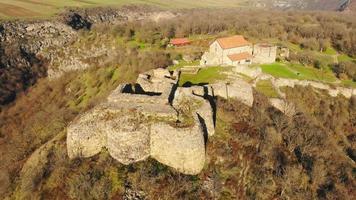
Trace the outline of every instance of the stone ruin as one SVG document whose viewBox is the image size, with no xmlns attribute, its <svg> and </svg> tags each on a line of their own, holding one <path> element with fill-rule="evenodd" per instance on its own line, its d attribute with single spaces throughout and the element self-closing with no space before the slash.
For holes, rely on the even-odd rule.
<svg viewBox="0 0 356 200">
<path fill-rule="evenodd" d="M 112 157 L 121 163 L 127 165 L 151 157 L 162 163 L 172 167 L 185 174 L 198 174 L 204 166 L 205 160 L 205 145 L 209 135 L 214 135 L 214 103 L 209 95 L 205 93 L 203 87 L 183 88 L 177 87 L 178 76 L 163 69 L 156 69 L 140 75 L 137 80 L 137 84 L 131 84 L 121 85 L 108 97 L 106 102 L 81 115 L 70 124 L 67 131 L 67 150 L 70 158 L 95 156 L 105 147 Z"/>
<path fill-rule="evenodd" d="M 156 69 L 139 75 L 135 84 L 125 84 L 121 85 L 109 95 L 106 102 L 102 103 L 85 113 L 80 115 L 67 128 L 67 148 L 68 154 L 71 159 L 79 157 L 87 158 L 95 155 L 106 149 L 113 158 L 122 164 L 127 165 L 144 160 L 150 157 L 185 174 L 199 174 L 203 168 L 205 163 L 206 146 L 209 138 L 215 134 L 216 105 L 216 96 L 228 99 L 236 99 L 250 108 L 254 105 L 253 86 L 240 78 L 236 77 L 202 86 L 178 87 L 179 72 L 170 72 L 164 69 Z M 295 105 L 289 103 L 283 99 L 270 99 L 270 104 L 288 116 L 293 116 L 296 111 Z"/>
<path fill-rule="evenodd" d="M 226 98 L 234 98 L 251 107 L 253 103 L 253 91 L 252 86 L 241 79 L 235 79 L 230 82 L 217 82 L 213 84 L 204 86 L 178 87 L 179 72 L 170 72 L 164 69 L 156 69 L 139 75 L 136 84 L 122 84 L 108 96 L 107 101 L 97 106 L 76 118 L 67 128 L 67 148 L 68 154 L 71 159 L 79 157 L 91 157 L 101 152 L 104 147 L 113 158 L 123 164 L 127 165 L 144 160 L 150 157 L 185 174 L 197 174 L 203 169 L 205 162 L 205 149 L 208 138 L 215 133 L 216 106 L 215 101 L 217 95 Z"/>
<path fill-rule="evenodd" d="M 276 61 L 277 51 L 277 46 L 266 43 L 261 43 L 259 44 L 255 44 L 253 48 L 253 63 L 258 64 L 266 64 L 273 63 Z"/>
</svg>

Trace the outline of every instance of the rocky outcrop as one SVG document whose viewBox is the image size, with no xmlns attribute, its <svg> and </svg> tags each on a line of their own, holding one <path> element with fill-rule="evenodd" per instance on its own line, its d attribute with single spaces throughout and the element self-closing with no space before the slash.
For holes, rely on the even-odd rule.
<svg viewBox="0 0 356 200">
<path fill-rule="evenodd" d="M 140 75 L 137 82 L 144 83 L 142 88 L 140 84 L 128 84 L 119 86 L 108 98 L 106 102 L 96 107 L 80 116 L 69 125 L 67 132 L 67 150 L 70 158 L 83 157 L 90 157 L 100 152 L 102 148 L 107 148 L 110 155 L 118 161 L 126 165 L 143 160 L 150 156 L 167 165 L 172 167 L 181 172 L 187 174 L 196 174 L 200 172 L 204 165 L 205 159 L 205 146 L 209 134 L 214 134 L 214 115 L 211 103 L 206 99 L 210 96 L 206 93 L 201 96 L 194 94 L 193 90 L 181 89 L 177 89 L 177 77 L 172 77 L 168 71 L 162 69 L 158 69 Z M 194 87 L 194 91 L 204 91 L 203 87 L 199 89 Z M 186 92 L 176 92 L 181 90 Z"/>
<path fill-rule="evenodd" d="M 102 148 L 106 146 L 106 124 L 108 117 L 116 114 L 110 111 L 104 106 L 100 106 L 94 108 L 94 109 L 83 115 L 71 124 L 69 126 L 67 136 L 67 146 L 68 156 L 72 158 L 75 157 L 90 157 L 100 152 Z"/>
<path fill-rule="evenodd" d="M 213 94 L 211 88 L 208 86 L 193 86 L 188 88 L 180 87 L 176 89 L 175 94 L 174 100 L 172 103 L 174 107 L 179 109 L 182 105 L 186 105 L 185 99 L 194 100 L 197 105 L 195 112 L 198 118 L 197 118 L 203 126 L 202 128 L 207 130 L 208 136 L 213 136 L 215 133 L 215 118 L 216 110 L 215 112 L 216 107 Z"/>
<path fill-rule="evenodd" d="M 246 105 L 250 107 L 252 107 L 254 99 L 253 94 L 252 86 L 248 83 L 241 79 L 237 78 L 233 80 L 226 82 L 220 82 L 212 84 L 211 83 L 211 87 L 213 90 L 213 94 L 227 99 L 232 98 L 234 98 L 240 101 Z"/>
<path fill-rule="evenodd" d="M 69 10 L 57 17 L 47 20 L 25 21 L 11 21 L 0 23 L 0 82 L 5 82 L 5 84 L 0 84 L 0 105 L 10 103 L 16 98 L 16 94 L 36 83 L 37 79 L 43 77 L 48 76 L 52 78 L 56 78 L 60 76 L 65 72 L 84 69 L 90 67 L 92 63 L 88 60 L 98 60 L 102 57 L 110 58 L 115 51 L 114 47 L 102 44 L 93 46 L 90 48 L 85 47 L 81 48 L 75 47 L 70 49 L 70 45 L 79 39 L 77 30 L 84 29 L 90 29 L 92 25 L 100 23 L 114 24 L 130 20 L 152 20 L 156 21 L 176 16 L 176 14 L 151 8 L 129 7 L 121 8 L 98 8 Z"/>
<path fill-rule="evenodd" d="M 204 138 L 202 132 L 200 128 L 198 119 L 196 119 L 194 127 L 184 128 L 175 128 L 167 124 L 162 123 L 158 123 L 153 125 L 151 131 L 151 140 L 150 144 L 151 148 L 151 157 L 164 164 L 172 167 L 183 173 L 188 174 L 197 174 L 203 169 L 205 161 L 205 149 Z"/>
<path fill-rule="evenodd" d="M 286 115 L 290 117 L 294 116 L 296 113 L 296 107 L 293 103 L 287 102 L 287 100 L 275 98 L 272 98 L 269 100 L 272 106 L 273 106 L 282 112 Z"/>
</svg>

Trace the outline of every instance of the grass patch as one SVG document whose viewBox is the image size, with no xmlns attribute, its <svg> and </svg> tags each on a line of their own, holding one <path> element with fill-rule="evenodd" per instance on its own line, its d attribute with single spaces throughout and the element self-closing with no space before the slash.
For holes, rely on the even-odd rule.
<svg viewBox="0 0 356 200">
<path fill-rule="evenodd" d="M 185 60 L 180 60 L 178 64 L 170 66 L 168 68 L 169 71 L 174 71 L 183 67 L 188 66 L 199 66 L 199 62 L 200 62 L 199 60 L 191 62 L 183 61 Z"/>
<path fill-rule="evenodd" d="M 356 82 L 351 80 L 342 80 L 341 83 L 341 85 L 349 88 L 356 88 Z"/>
<path fill-rule="evenodd" d="M 224 71 L 227 71 L 232 69 L 229 67 L 225 67 L 217 66 L 215 67 L 211 67 L 201 68 L 197 74 L 194 74 L 182 73 L 179 81 L 179 85 L 181 86 L 188 83 L 194 84 L 211 83 L 215 82 L 216 80 L 220 80 L 226 78 L 226 75 L 223 74 Z"/>
<path fill-rule="evenodd" d="M 338 61 L 341 62 L 349 61 L 353 61 L 356 60 L 351 57 L 345 54 L 343 54 L 338 56 Z"/>
<path fill-rule="evenodd" d="M 273 86 L 271 81 L 269 80 L 262 80 L 258 82 L 257 82 L 256 86 L 256 90 L 261 93 L 268 97 L 273 98 L 278 98 L 279 96 L 277 92 Z"/>
<path fill-rule="evenodd" d="M 329 47 L 322 53 L 329 55 L 336 55 L 337 53 L 337 52 L 334 48 L 330 47 Z"/>
<path fill-rule="evenodd" d="M 262 71 L 275 77 L 304 80 L 309 80 L 325 82 L 335 82 L 337 79 L 330 69 L 324 69 L 320 70 L 312 67 L 304 66 L 300 64 L 286 63 L 275 63 L 271 64 L 261 65 Z"/>
</svg>

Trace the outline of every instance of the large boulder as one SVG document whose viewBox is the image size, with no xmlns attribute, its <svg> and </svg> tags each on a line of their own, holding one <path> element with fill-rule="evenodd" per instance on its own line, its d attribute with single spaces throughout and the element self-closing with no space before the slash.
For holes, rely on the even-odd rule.
<svg viewBox="0 0 356 200">
<path fill-rule="evenodd" d="M 89 157 L 93 156 L 101 151 L 103 147 L 107 148 L 111 156 L 123 164 L 131 164 L 131 163 L 143 160 L 149 156 L 149 127 L 144 122 L 145 118 L 140 112 L 134 111 L 129 112 L 125 109 L 107 104 L 103 104 L 97 107 L 83 115 L 76 120 L 68 127 L 67 140 L 67 150 L 70 158 L 81 157 Z"/>
<path fill-rule="evenodd" d="M 152 125 L 151 130 L 151 139 L 150 143 L 151 151 L 151 156 L 155 159 L 164 164 L 170 166 L 183 173 L 192 175 L 200 173 L 204 166 L 205 160 L 205 143 L 204 136 L 203 132 L 199 126 L 197 122 L 195 126 L 188 128 L 176 128 L 164 123 L 158 123 Z"/>
<path fill-rule="evenodd" d="M 108 123 L 106 128 L 107 132 L 107 147 L 109 152 L 112 157 L 121 163 L 126 165 L 143 160 L 149 157 L 150 151 L 150 138 L 149 127 L 143 123 L 138 117 L 131 117 L 123 116 L 122 118 L 111 121 L 113 122 Z"/>
<path fill-rule="evenodd" d="M 106 146 L 106 139 L 105 124 L 108 114 L 105 108 L 101 106 L 99 106 L 82 115 L 70 124 L 67 130 L 67 149 L 69 158 L 82 157 L 90 157 L 100 152 L 102 148 Z"/>
<path fill-rule="evenodd" d="M 68 128 L 67 145 L 69 158 L 82 157 L 90 157 L 100 152 L 103 147 L 107 148 L 109 153 L 113 158 L 121 163 L 126 165 L 146 159 L 150 156 L 162 163 L 174 168 L 182 173 L 189 174 L 197 174 L 203 169 L 205 160 L 205 145 L 209 135 L 214 135 L 214 108 L 208 100 L 211 96 L 212 92 L 208 87 L 174 88 L 172 83 L 173 79 L 167 78 L 166 70 L 155 70 L 146 75 L 140 75 L 138 80 L 141 84 L 142 89 L 130 84 L 121 85 L 114 91 L 110 95 L 105 103 L 95 107 L 72 122 Z M 153 88 L 156 92 L 162 89 L 162 95 L 151 93 Z M 171 125 L 178 122 L 177 127 L 172 127 Z"/>
</svg>

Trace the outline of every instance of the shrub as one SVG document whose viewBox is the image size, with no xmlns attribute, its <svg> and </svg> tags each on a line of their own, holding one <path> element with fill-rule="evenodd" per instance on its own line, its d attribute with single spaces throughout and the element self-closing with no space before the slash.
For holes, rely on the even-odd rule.
<svg viewBox="0 0 356 200">
<path fill-rule="evenodd" d="M 335 64 L 332 68 L 333 72 L 339 77 L 341 77 L 342 74 L 344 74 L 348 76 L 348 78 L 353 79 L 355 82 L 356 80 L 356 63 L 355 63 L 351 61 L 346 61 L 342 62 L 338 63 L 340 64 Z"/>
</svg>

